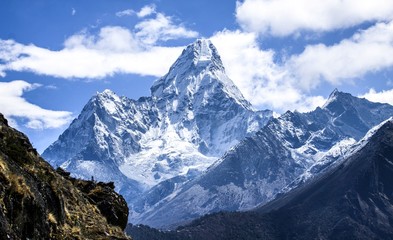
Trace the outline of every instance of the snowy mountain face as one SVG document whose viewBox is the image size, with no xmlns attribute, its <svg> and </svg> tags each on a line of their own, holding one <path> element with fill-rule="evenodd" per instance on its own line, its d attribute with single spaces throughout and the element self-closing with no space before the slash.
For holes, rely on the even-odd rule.
<svg viewBox="0 0 393 240">
<path fill-rule="evenodd" d="M 71 172 L 75 176 L 89 179 L 93 176 L 99 181 L 114 181 L 117 188 L 125 197 L 136 216 L 149 208 L 149 203 L 153 204 L 177 189 L 186 181 L 194 178 L 204 171 L 223 154 L 241 140 L 262 128 L 272 116 L 272 111 L 255 111 L 226 74 L 220 58 L 215 47 L 207 40 L 198 40 L 186 48 L 165 76 L 157 80 L 151 88 L 151 96 L 134 100 L 118 96 L 109 89 L 92 97 L 80 114 L 58 140 L 44 151 L 43 156 L 54 166 L 60 166 Z"/>
<path fill-rule="evenodd" d="M 138 217 L 137 222 L 164 229 L 176 227 L 205 214 L 225 210 L 231 211 L 251 209 L 274 199 L 277 194 L 285 192 L 311 179 L 339 162 L 352 147 L 370 128 L 393 115 L 393 106 L 385 104 L 374 103 L 335 90 L 330 96 L 327 102 L 324 106 L 309 113 L 287 112 L 277 119 L 273 119 L 264 127 L 254 135 L 247 138 L 229 151 L 204 174 L 179 188 L 175 192 L 159 202 L 151 209 Z"/>
</svg>

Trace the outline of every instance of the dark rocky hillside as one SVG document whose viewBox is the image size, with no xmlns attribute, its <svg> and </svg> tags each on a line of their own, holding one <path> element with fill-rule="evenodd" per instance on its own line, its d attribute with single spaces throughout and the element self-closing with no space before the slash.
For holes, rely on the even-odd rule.
<svg viewBox="0 0 393 240">
<path fill-rule="evenodd" d="M 113 183 L 106 183 L 78 180 L 70 177 L 68 173 L 60 169 L 56 171 L 40 157 L 25 135 L 8 126 L 7 120 L 0 113 L 0 233 L 1 239 L 131 239 L 122 232 L 127 223 L 128 213 L 128 208 L 124 199 L 114 191 Z"/>
<path fill-rule="evenodd" d="M 393 122 L 391 118 L 365 140 L 360 142 L 357 147 L 341 164 L 307 184 L 293 190 L 262 207 L 250 212 L 236 213 L 217 213 L 200 218 L 189 225 L 168 233 L 158 232 L 156 238 L 149 235 L 149 239 L 393 239 Z M 147 232 L 152 234 L 153 230 L 143 227 L 129 226 L 128 232 L 133 233 L 140 239 L 146 239 L 138 232 Z"/>
</svg>

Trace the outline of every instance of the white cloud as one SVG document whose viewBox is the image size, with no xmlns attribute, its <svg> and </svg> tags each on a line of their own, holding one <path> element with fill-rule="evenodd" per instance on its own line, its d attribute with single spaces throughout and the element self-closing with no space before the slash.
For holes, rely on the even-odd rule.
<svg viewBox="0 0 393 240">
<path fill-rule="evenodd" d="M 322 96 L 313 96 L 313 90 L 321 85 L 333 87 L 348 83 L 355 83 L 363 81 L 366 74 L 393 68 L 393 22 L 377 23 L 367 29 L 358 31 L 351 37 L 331 46 L 320 44 L 306 46 L 302 53 L 285 58 L 282 64 L 275 61 L 275 52 L 271 50 L 262 50 L 258 44 L 257 33 L 225 30 L 214 35 L 211 40 L 217 47 L 221 55 L 228 74 L 245 96 L 253 105 L 281 111 L 289 110 L 308 111 L 322 105 L 325 100 Z M 393 92 L 389 91 L 376 93 L 372 90 L 365 96 L 376 101 L 387 102 L 391 101 L 388 95 Z"/>
<path fill-rule="evenodd" d="M 374 72 L 386 68 L 393 67 L 393 21 L 389 23 L 379 23 L 363 31 L 358 32 L 352 38 L 343 40 L 339 43 L 332 46 L 328 46 L 321 44 L 307 46 L 305 50 L 301 54 L 291 57 L 287 64 L 287 68 L 291 71 L 295 78 L 300 79 L 300 86 L 304 89 L 312 89 L 317 86 L 323 81 L 327 81 L 334 85 L 339 85 L 346 81 L 361 77 L 370 72 Z"/>
<path fill-rule="evenodd" d="M 173 39 L 184 38 L 194 38 L 198 36 L 198 32 L 187 29 L 181 25 L 175 25 L 172 20 L 172 18 L 161 13 L 157 13 L 155 18 L 147 19 L 139 23 L 135 27 L 136 31 L 136 35 L 140 40 L 146 44 L 155 44 L 158 40 L 165 41 Z"/>
<path fill-rule="evenodd" d="M 368 93 L 364 94 L 359 97 L 363 97 L 369 100 L 370 101 L 383 103 L 387 103 L 391 105 L 393 105 L 393 89 L 387 90 L 382 90 L 381 92 L 377 92 L 375 89 L 371 88 Z"/>
<path fill-rule="evenodd" d="M 297 87 L 297 81 L 289 76 L 286 70 L 274 62 L 274 52 L 271 50 L 263 50 L 258 46 L 256 34 L 242 32 L 238 30 L 234 31 L 225 30 L 215 34 L 211 39 L 217 48 L 222 58 L 223 64 L 225 65 L 227 74 L 239 88 L 247 100 L 249 100 L 254 106 L 273 109 L 282 112 L 288 110 L 308 111 L 320 106 L 324 103 L 325 99 L 320 96 L 311 96 Z"/>
<path fill-rule="evenodd" d="M 51 84 L 52 85 L 46 85 L 45 88 L 48 89 L 55 90 L 59 88 L 55 85 Z"/>
<path fill-rule="evenodd" d="M 115 14 L 117 17 L 131 16 L 135 14 L 136 14 L 134 10 L 132 9 L 125 9 L 127 10 L 120 11 Z"/>
<path fill-rule="evenodd" d="M 27 82 L 20 80 L 16 80 L 11 82 L 0 82 L 0 107 L 1 111 L 6 117 L 10 119 L 10 123 L 15 126 L 16 122 L 15 118 L 22 118 L 27 120 L 25 127 L 36 129 L 57 128 L 69 123 L 72 117 L 70 112 L 62 111 L 56 111 L 45 109 L 33 104 L 26 101 L 23 97 L 24 92 L 33 90 L 41 86 L 38 84 L 31 84 Z"/>
<path fill-rule="evenodd" d="M 83 48 L 92 49 L 99 51 L 105 51 L 110 53 L 129 52 L 136 52 L 142 50 L 142 47 L 139 41 L 133 35 L 128 29 L 116 26 L 102 27 L 97 35 L 91 35 L 86 32 L 82 32 L 78 34 L 73 35 L 64 41 L 64 45 L 66 49 L 79 49 Z"/>
<path fill-rule="evenodd" d="M 137 17 L 142 18 L 153 14 L 156 13 L 156 6 L 153 4 L 149 5 L 147 5 L 143 7 L 142 8 L 139 12 L 136 13 Z"/>
<path fill-rule="evenodd" d="M 133 33 L 124 28 L 118 27 L 103 27 L 97 35 L 91 35 L 87 33 L 79 33 L 68 38 L 65 42 L 65 47 L 58 51 L 53 51 L 33 45 L 24 45 L 11 40 L 0 40 L 0 60 L 6 63 L 0 64 L 0 73 L 4 76 L 6 71 L 29 71 L 38 74 L 66 78 L 88 78 L 92 79 L 110 76 L 116 73 L 132 73 L 141 75 L 162 76 L 169 68 L 171 63 L 175 61 L 182 51 L 183 47 L 170 47 L 148 46 L 135 37 Z"/>
<path fill-rule="evenodd" d="M 325 0 L 321 1 L 309 0 L 246 0 L 243 2 L 237 1 L 236 16 L 238 22 L 245 30 L 252 31 L 264 34 L 270 34 L 276 36 L 285 36 L 298 33 L 303 30 L 320 32 L 346 28 L 370 21 L 390 21 L 393 17 L 393 1 L 381 0 L 364 0 L 360 2 L 357 0 Z"/>
<path fill-rule="evenodd" d="M 257 43 L 257 37 L 255 33 L 245 33 L 240 31 L 232 32 L 228 31 L 220 32 L 215 36 L 218 48 L 224 45 L 221 53 L 229 75 L 239 87 L 248 100 L 257 106 L 263 106 L 277 110 L 294 109 L 301 111 L 308 111 L 322 105 L 326 101 L 323 97 L 310 95 L 313 89 L 327 83 L 331 86 L 337 86 L 350 82 L 360 82 L 367 73 L 374 72 L 393 67 L 393 21 L 388 23 L 378 23 L 365 30 L 359 31 L 351 37 L 331 46 L 320 44 L 307 46 L 302 53 L 290 57 L 281 64 L 274 62 L 274 52 L 260 49 Z M 365 97 L 386 103 L 390 101 L 388 95 L 391 91 L 375 93 L 372 89 Z"/>
<path fill-rule="evenodd" d="M 4 77 L 7 71 L 29 71 L 38 74 L 66 78 L 102 78 L 118 73 L 130 73 L 142 75 L 161 76 L 169 69 L 171 63 L 175 61 L 184 47 L 162 47 L 157 45 L 157 41 L 167 41 L 172 39 L 191 38 L 198 36 L 197 32 L 186 29 L 183 25 L 174 23 L 170 17 L 158 12 L 153 18 L 147 18 L 135 25 L 134 32 L 120 26 L 110 26 L 104 27 L 95 35 L 83 31 L 70 37 L 65 40 L 63 49 L 55 51 L 33 45 L 24 45 L 11 40 L 0 40 L 0 77 Z M 137 15 L 145 18 L 155 12 L 155 5 L 144 6 Z M 119 12 L 118 15 L 127 14 Z"/>
<path fill-rule="evenodd" d="M 71 13 L 71 14 L 73 17 L 76 13 L 76 9 L 74 8 L 72 8 Z"/>
<path fill-rule="evenodd" d="M 147 5 L 141 8 L 139 12 L 136 12 L 136 11 L 132 9 L 128 9 L 121 11 L 117 12 L 115 15 L 118 17 L 130 16 L 135 15 L 139 18 L 143 18 L 151 15 L 155 13 L 156 13 L 156 6 L 153 4 L 149 4 L 151 5 Z"/>
</svg>

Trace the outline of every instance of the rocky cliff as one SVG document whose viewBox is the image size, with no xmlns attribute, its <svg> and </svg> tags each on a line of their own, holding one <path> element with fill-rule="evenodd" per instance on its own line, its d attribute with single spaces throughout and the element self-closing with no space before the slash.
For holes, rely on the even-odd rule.
<svg viewBox="0 0 393 240">
<path fill-rule="evenodd" d="M 8 126 L 7 120 L 0 113 L 0 235 L 2 239 L 131 239 L 122 232 L 127 222 L 128 208 L 124 199 L 114 191 L 113 183 L 98 183 L 94 181 L 85 181 L 72 178 L 68 173 L 60 169 L 56 171 L 40 157 L 25 135 Z"/>
</svg>

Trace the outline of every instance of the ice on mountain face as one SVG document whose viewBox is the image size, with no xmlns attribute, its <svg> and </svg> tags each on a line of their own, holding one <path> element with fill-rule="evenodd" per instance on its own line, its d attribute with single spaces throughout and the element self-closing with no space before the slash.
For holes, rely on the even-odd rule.
<svg viewBox="0 0 393 240">
<path fill-rule="evenodd" d="M 209 45 L 212 43 L 208 40 L 206 40 L 202 39 L 201 41 L 200 48 L 200 52 L 199 56 L 198 63 L 208 61 L 210 61 L 212 56 L 212 51 Z"/>
<path fill-rule="evenodd" d="M 191 170 L 195 170 L 199 172 L 203 171 L 215 161 L 218 157 L 209 157 L 200 153 L 197 148 L 190 140 L 195 133 L 191 133 L 186 129 L 175 129 L 177 126 L 169 125 L 164 129 L 152 128 L 144 134 L 140 141 L 141 147 L 141 151 L 130 156 L 125 161 L 119 168 L 124 175 L 137 181 L 142 182 L 151 187 L 162 181 L 172 178 L 178 175 L 185 175 Z"/>
<path fill-rule="evenodd" d="M 352 138 L 346 138 L 334 144 L 328 151 L 321 151 L 315 155 L 314 160 L 310 163 L 313 163 L 307 167 L 301 175 L 295 178 L 292 182 L 281 189 L 278 193 L 282 194 L 288 192 L 292 189 L 298 187 L 308 181 L 309 181 L 324 172 L 325 172 L 332 167 L 338 164 L 344 159 L 354 146 L 358 142 Z"/>
<path fill-rule="evenodd" d="M 118 104 L 122 103 L 121 102 L 121 100 L 115 93 L 108 89 L 106 89 L 101 93 L 97 93 L 97 95 L 100 99 L 102 102 L 102 106 L 106 109 L 109 114 L 114 115 L 117 113 Z"/>
<path fill-rule="evenodd" d="M 337 100 L 338 93 L 339 95 L 340 93 L 336 87 L 333 92 L 330 94 L 328 99 L 322 107 L 324 109 L 331 103 Z"/>
</svg>

